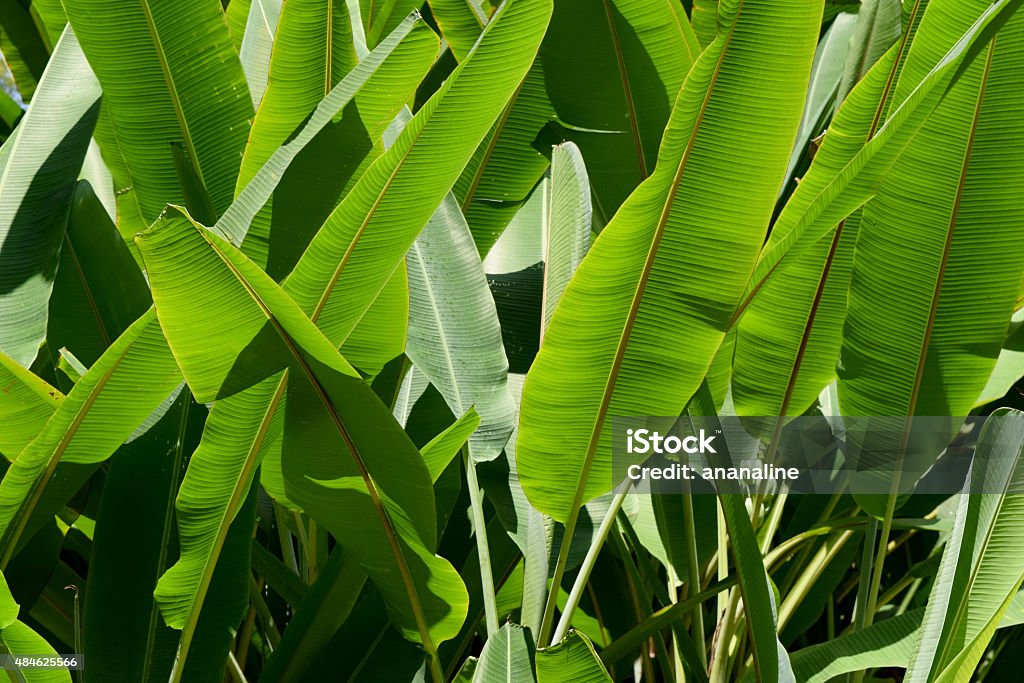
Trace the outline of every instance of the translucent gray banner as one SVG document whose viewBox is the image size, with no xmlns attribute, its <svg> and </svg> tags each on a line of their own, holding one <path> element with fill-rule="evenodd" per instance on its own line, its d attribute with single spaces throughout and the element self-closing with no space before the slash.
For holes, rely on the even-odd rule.
<svg viewBox="0 0 1024 683">
<path fill-rule="evenodd" d="M 1024 476 L 1019 439 L 1006 437 L 1020 429 L 999 429 L 1012 416 L 996 415 L 987 417 L 911 417 L 898 416 L 840 417 L 802 416 L 785 420 L 775 417 L 615 417 L 612 422 L 613 477 L 609 489 L 629 482 L 638 493 L 659 494 L 771 493 L 785 491 L 795 494 L 831 494 L 847 492 L 864 495 L 986 493 L 1001 494 L 1024 493 Z"/>
</svg>

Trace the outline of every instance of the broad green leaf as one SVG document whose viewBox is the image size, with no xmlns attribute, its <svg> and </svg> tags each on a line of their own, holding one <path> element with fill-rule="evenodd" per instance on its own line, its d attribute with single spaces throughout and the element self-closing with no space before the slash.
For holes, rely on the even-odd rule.
<svg viewBox="0 0 1024 683">
<path fill-rule="evenodd" d="M 425 224 L 452 187 L 463 167 L 520 83 L 534 57 L 550 11 L 550 0 L 509 0 L 492 19 L 472 55 L 460 65 L 442 87 L 407 124 L 393 145 L 367 169 L 355 186 L 326 221 L 284 284 L 286 289 L 304 311 L 310 314 L 329 339 L 345 338 L 386 283 Z"/>
<path fill-rule="evenodd" d="M 610 683 L 612 679 L 598 657 L 591 642 L 579 632 L 571 630 L 565 639 L 558 643 L 538 651 L 536 655 L 537 677 L 538 683 Z"/>
<path fill-rule="evenodd" d="M 495 634 L 488 638 L 479 657 L 473 678 L 474 683 L 506 683 L 511 680 L 520 683 L 531 683 L 535 680 L 529 642 L 526 630 L 521 626 L 508 622 L 503 625 Z"/>
<path fill-rule="evenodd" d="M 534 506 L 562 522 L 575 517 L 582 503 L 611 489 L 611 415 L 678 415 L 703 378 L 719 346 L 762 243 L 799 122 L 815 46 L 821 7 L 810 3 L 788 6 L 754 0 L 724 14 L 725 31 L 695 64 L 676 103 L 654 174 L 635 191 L 594 243 L 563 295 L 526 382 L 516 454 L 522 484 Z M 708 200 L 743 194 L 744 202 Z"/>
<path fill-rule="evenodd" d="M 990 642 L 997 628 L 999 628 L 1004 615 L 1016 597 L 1016 591 L 1024 580 L 1024 572 L 1017 579 L 1015 588 L 1006 596 L 995 612 L 981 630 L 969 641 L 967 645 L 953 660 L 936 679 L 936 683 L 968 683 L 975 680 L 975 671 L 986 652 Z"/>
<path fill-rule="evenodd" d="M 273 74 L 261 109 L 266 110 L 259 125 L 264 131 L 247 150 L 248 162 L 244 159 L 241 177 L 245 185 L 239 189 L 237 198 L 216 226 L 217 231 L 235 244 L 243 244 L 253 220 L 268 202 L 288 169 L 297 158 L 353 101 L 370 79 L 383 71 L 383 66 L 408 36 L 414 44 L 425 37 L 423 30 L 414 31 L 421 22 L 416 16 L 410 16 L 372 52 L 350 71 L 324 96 L 306 93 L 316 104 L 313 110 L 292 111 L 290 101 L 276 97 L 276 79 Z M 264 234 L 261 241 L 258 231 L 251 244 L 246 244 L 246 251 L 264 262 L 267 245 L 257 248 L 260 242 L 266 242 L 269 233 Z M 274 113 L 277 106 L 284 107 L 280 123 Z M 392 75 L 383 77 L 389 83 L 396 77 Z M 284 65 L 291 68 L 291 60 L 284 60 Z M 286 91 L 285 95 L 296 95 L 300 93 Z M 321 75 L 326 79 L 327 74 L 325 70 Z"/>
<path fill-rule="evenodd" d="M 46 340 L 52 355 L 65 347 L 86 366 L 92 365 L 109 345 L 152 305 L 146 280 L 130 252 L 89 183 L 81 180 L 74 191 L 52 296 L 49 305 L 49 321 Z"/>
<path fill-rule="evenodd" d="M 608 0 L 597 3 L 586 0 L 558 1 L 541 52 L 548 95 L 562 127 L 561 136 L 578 144 L 589 169 L 600 223 L 605 224 L 633 189 L 654 171 L 662 135 L 683 82 L 699 53 L 697 43 L 679 3 L 652 3 L 641 0 Z"/>
<path fill-rule="evenodd" d="M 714 39 L 718 31 L 718 10 L 719 0 L 692 0 L 691 21 L 694 33 L 698 39 L 701 48 L 707 47 Z"/>
<path fill-rule="evenodd" d="M 837 101 L 842 102 L 850 92 L 854 86 L 896 41 L 900 38 L 902 26 L 902 0 L 864 0 L 857 15 L 856 29 L 851 39 L 837 95 Z"/>
<path fill-rule="evenodd" d="M 407 333 L 409 326 L 410 295 L 408 270 L 404 265 L 400 265 L 359 322 L 342 344 L 340 351 L 353 365 L 366 375 L 376 376 L 388 362 L 402 355 L 405 350 Z"/>
<path fill-rule="evenodd" d="M 354 560 L 337 547 L 331 554 L 321 573 L 310 587 L 283 635 L 281 642 L 267 661 L 261 675 L 261 680 L 283 683 L 302 680 L 304 675 L 311 667 L 315 658 L 324 652 L 332 637 L 351 614 L 365 582 L 366 575 Z"/>
<path fill-rule="evenodd" d="M 432 14 L 457 61 L 462 62 L 472 49 L 488 20 L 482 9 L 476 0 L 427 0 Z"/>
<path fill-rule="evenodd" d="M 256 524 L 256 490 L 254 485 L 236 516 L 220 554 L 210 587 L 210 591 L 196 624 L 188 624 L 182 633 L 182 637 L 169 679 L 170 683 L 188 682 L 207 683 L 219 683 L 223 680 L 228 658 L 237 634 L 238 626 L 242 621 L 250 602 L 250 590 L 252 566 L 250 556 Z"/>
<path fill-rule="evenodd" d="M 857 25 L 857 16 L 843 13 L 836 18 L 820 40 L 816 51 L 803 115 L 787 173 L 787 178 L 791 179 L 797 165 L 806 152 L 809 142 L 824 129 L 827 122 L 827 115 L 841 102 L 837 94 L 845 60 L 848 53 L 850 40 Z"/>
<path fill-rule="evenodd" d="M 236 192 L 241 191 L 278 148 L 287 141 L 316 107 L 352 69 L 357 61 L 352 40 L 350 19 L 344 2 L 314 2 L 299 0 L 284 5 L 274 53 L 269 64 L 267 91 L 257 113 L 238 179 Z M 347 176 L 372 144 L 372 140 L 361 140 L 367 133 L 357 115 L 349 111 L 343 118 L 356 120 L 332 123 L 309 144 L 309 151 L 290 165 L 287 177 L 282 178 L 275 193 L 280 201 L 275 205 L 272 200 L 256 216 L 247 236 L 245 251 L 277 279 L 286 274 L 310 237 L 336 202 Z M 272 246 L 294 252 L 288 259 L 270 258 L 283 263 L 266 264 Z M 270 244 L 272 222 L 278 226 L 282 237 L 275 246 Z M 355 148 L 353 159 L 344 164 L 337 163 L 349 147 Z M 414 63 L 401 65 L 414 75 L 419 71 Z M 398 92 L 400 102 L 409 93 Z M 394 52 L 391 58 L 400 59 L 400 52 Z M 328 176 L 330 167 L 339 168 Z M 407 46 L 416 40 L 402 41 Z M 292 221 L 285 223 L 286 214 Z"/>
<path fill-rule="evenodd" d="M 204 190 L 205 198 L 192 200 L 193 207 L 205 200 L 215 215 L 206 218 L 213 221 L 232 203 L 240 156 L 245 144 L 253 111 L 245 76 L 230 37 L 219 0 L 186 0 L 170 3 L 147 0 L 67 0 L 64 10 L 103 89 L 104 107 L 110 117 L 121 154 L 137 198 L 143 220 L 153 222 L 168 203 L 184 203 L 190 190 L 183 186 L 193 185 Z"/>
<path fill-rule="evenodd" d="M 993 620 L 998 623 L 1010 597 L 1016 594 L 1024 574 L 1024 562 L 1019 551 L 1024 539 L 1024 497 L 1019 490 L 1024 477 L 1024 413 L 1004 409 L 994 412 L 987 420 L 980 435 L 970 476 L 971 490 L 984 492 L 959 495 L 954 531 L 944 550 L 940 567 L 930 594 L 907 679 L 911 682 L 932 680 L 971 647 L 974 638 L 986 631 Z"/>
<path fill-rule="evenodd" d="M 18 128 L 18 134 L 4 145 L 5 160 L 0 177 L 0 319 L 0 350 L 25 367 L 31 365 L 46 334 L 47 309 L 75 184 L 96 122 L 99 105 L 100 89 L 71 30 L 65 32 L 48 65 L 34 99 Z"/>
<path fill-rule="evenodd" d="M 1007 394 L 1011 389 L 1024 375 L 1024 311 L 1017 311 L 1012 318 L 1009 332 L 1003 343 L 998 359 L 985 387 L 975 404 L 976 407 L 998 400 Z"/>
<path fill-rule="evenodd" d="M 864 629 L 853 632 L 833 640 L 806 647 L 791 654 L 791 660 L 797 680 L 806 683 L 826 683 L 843 674 L 875 668 L 894 667 L 905 668 L 912 655 L 916 633 L 920 625 L 924 610 L 916 609 L 875 623 Z M 747 676 L 744 680 L 753 680 L 753 676 Z"/>
<path fill-rule="evenodd" d="M 0 132 L 5 138 L 8 137 L 16 126 L 23 114 L 23 110 L 20 104 L 8 93 L 4 90 L 0 90 L 0 125 L 1 123 Z"/>
<path fill-rule="evenodd" d="M 407 637 L 418 639 L 431 654 L 435 643 L 455 635 L 464 617 L 464 588 L 449 564 L 426 550 L 435 544 L 433 495 L 428 474 L 418 452 L 374 393 L 292 301 L 263 271 L 223 240 L 173 209 L 156 227 L 136 238 L 148 268 L 163 328 L 185 376 L 199 401 L 226 395 L 287 364 L 290 377 L 283 445 L 283 466 L 288 496 L 335 534 L 374 580 L 390 606 L 392 615 Z M 216 348 L 196 342 L 208 335 L 211 326 L 233 332 Z M 189 263 L 191 277 L 178 278 L 176 264 Z M 338 454 L 328 460 L 318 456 L 324 451 Z"/>
<path fill-rule="evenodd" d="M 445 469 L 480 425 L 480 417 L 472 407 L 451 426 L 429 442 L 420 449 L 421 455 L 433 482 L 437 481 Z"/>
<path fill-rule="evenodd" d="M 366 46 L 371 49 L 376 48 L 384 38 L 394 30 L 408 14 L 422 6 L 422 2 L 418 0 L 358 0 L 362 25 L 364 30 Z M 349 4 L 355 0 L 348 0 Z"/>
<path fill-rule="evenodd" d="M 858 236 L 840 361 L 839 396 L 844 415 L 966 415 L 983 389 L 998 357 L 1024 269 L 1024 252 L 1012 247 L 1018 240 L 1018 217 L 1024 208 L 1024 199 L 1016 189 L 1024 182 L 1024 131 L 1012 101 L 1024 86 L 1024 18 L 1010 20 L 990 47 L 965 71 L 894 166 L 872 201 L 864 209 Z M 902 102 L 925 69 L 946 50 L 944 36 L 957 35 L 990 5 L 987 1 L 951 2 L 933 0 L 923 18 L 897 86 L 895 101 Z"/>
<path fill-rule="evenodd" d="M 958 80 L 975 57 L 985 48 L 992 37 L 1019 7 L 1021 0 L 998 0 L 983 12 L 978 19 L 945 54 L 937 55 L 927 73 L 888 116 L 886 121 L 867 145 L 835 145 L 829 152 L 826 144 L 818 152 L 812 165 L 773 226 L 772 235 L 760 257 L 747 286 L 746 301 L 759 290 L 773 273 L 792 262 L 874 195 L 879 184 L 943 98 L 950 86 Z M 861 86 L 850 93 L 852 97 Z"/>
<path fill-rule="evenodd" d="M 20 608 L 10 591 L 7 581 L 4 575 L 0 572 L 0 630 L 5 629 L 18 619 Z"/>
<path fill-rule="evenodd" d="M 275 34 L 282 9 L 282 0 L 254 0 L 250 6 L 243 37 L 238 47 L 240 60 L 249 88 L 254 109 L 259 107 L 267 86 L 268 74 Z"/>
<path fill-rule="evenodd" d="M 801 414 L 815 402 L 822 388 L 835 377 L 855 245 L 860 221 L 860 213 L 854 213 L 809 249 L 790 260 L 787 268 L 774 274 L 763 286 L 745 309 L 737 327 L 732 387 L 737 414 L 749 416 L 781 416 Z M 875 133 L 902 62 L 904 44 L 886 54 L 845 100 L 828 128 L 824 142 L 815 159 L 815 171 L 829 170 L 836 160 L 853 157 Z"/>
<path fill-rule="evenodd" d="M 477 657 L 473 656 L 468 656 L 463 662 L 453 679 L 453 683 L 473 683 L 474 678 L 478 663 Z"/>
<path fill-rule="evenodd" d="M 119 449 L 111 459 L 104 485 L 89 562 L 88 582 L 85 586 L 83 644 L 90 675 L 103 680 L 166 681 L 174 661 L 179 635 L 162 622 L 152 597 L 157 579 L 173 559 L 176 547 L 173 519 L 173 499 L 189 452 L 198 441 L 205 409 L 193 402 L 187 392 L 182 392 L 162 419 L 144 435 Z"/>
<path fill-rule="evenodd" d="M 0 421 L 3 425 L 0 435 L 0 452 L 8 461 L 13 461 L 23 448 L 36 437 L 59 406 L 64 397 L 62 393 L 0 352 Z"/>
<path fill-rule="evenodd" d="M 555 117 L 546 89 L 542 61 L 537 59 L 497 120 L 466 164 L 453 190 L 467 220 L 481 255 L 486 255 L 530 197 L 538 194 L 535 189 L 550 162 L 535 146 L 545 125 Z"/>
<path fill-rule="evenodd" d="M 49 55 L 46 43 L 36 27 L 28 7 L 17 0 L 0 0 L 0 55 L 9 68 L 17 88 L 24 102 L 29 102 L 35 95 L 35 90 L 47 64 Z"/>
<path fill-rule="evenodd" d="M 513 429 L 514 405 L 507 381 L 508 363 L 502 343 L 501 330 L 493 300 L 473 238 L 453 196 L 448 195 L 412 245 L 406 257 L 409 274 L 410 307 L 407 354 L 414 364 L 441 393 L 454 415 L 462 415 L 473 406 L 480 416 L 480 427 L 469 441 L 470 455 L 476 461 L 492 460 L 502 451 Z"/>
<path fill-rule="evenodd" d="M 0 631 L 0 642 L 7 653 L 16 657 L 20 656 L 31 657 L 57 657 L 58 654 L 50 643 L 31 628 L 20 621 L 15 620 Z M 52 669 L 25 667 L 14 671 L 26 683 L 71 683 L 72 679 L 69 670 L 56 668 Z M 10 595 L 4 585 L 4 593 Z"/>
<path fill-rule="evenodd" d="M 355 561 L 337 548 L 299 606 L 295 617 L 284 632 L 281 642 L 263 671 L 262 678 L 277 683 L 302 679 L 303 675 L 315 666 L 313 660 L 324 657 L 328 643 L 351 613 L 357 598 L 365 582 L 366 575 Z M 433 480 L 436 481 L 447 465 L 459 451 L 479 422 L 478 416 L 471 410 L 459 420 L 423 447 L 420 452 Z"/>
<path fill-rule="evenodd" d="M 18 456 L 0 483 L 0 532 L 2 536 L 2 562 L 5 566 L 15 552 L 20 541 L 34 533 L 33 525 L 49 518 L 62 507 L 101 462 L 108 458 L 180 383 L 180 375 L 151 309 L 122 334 L 75 385 L 39 434 Z"/>
<path fill-rule="evenodd" d="M 44 34 L 48 47 L 55 46 L 66 26 L 67 20 L 61 0 L 32 0 L 30 8 L 42 23 L 45 29 Z"/>
<path fill-rule="evenodd" d="M 240 50 L 249 19 L 252 4 L 252 0 L 229 0 L 225 10 L 225 17 L 233 43 L 237 51 Z"/>
<path fill-rule="evenodd" d="M 592 208 L 588 173 L 579 150 L 573 143 L 568 142 L 553 148 L 552 154 L 550 203 L 544 230 L 546 252 L 544 258 L 545 263 L 542 328 L 546 328 L 566 286 L 578 267 L 590 246 Z"/>
<path fill-rule="evenodd" d="M 260 463 L 269 452 L 275 460 L 264 471 L 264 481 L 279 503 L 290 507 L 280 475 L 280 453 L 284 411 L 278 411 L 286 393 L 284 380 L 277 376 L 214 404 L 201 444 L 194 455 L 178 496 L 177 515 L 183 553 L 179 562 L 161 581 L 157 596 L 164 616 L 170 623 L 181 624 L 190 612 L 198 609 L 218 555 L 220 545 Z M 240 242 L 253 218 L 273 192 L 277 182 L 296 157 L 368 83 L 379 77 L 390 83 L 424 48 L 424 42 L 437 45 L 431 33 L 411 17 L 336 85 L 320 103 L 302 130 L 284 146 L 272 152 L 269 160 L 256 174 L 220 223 L 222 230 Z M 269 110 L 277 99 L 273 77 L 261 111 Z M 374 329 L 365 323 L 380 306 L 374 305 L 358 330 Z M 379 358 L 380 348 L 389 348 L 379 343 L 375 353 L 365 353 L 366 358 Z M 358 332 L 348 337 L 355 343 L 371 344 L 360 339 Z M 339 345 L 345 337 L 332 337 L 332 344 Z M 394 318 L 386 318 L 381 322 L 394 326 Z M 405 327 L 405 315 L 397 322 Z M 299 3 L 297 12 L 307 6 Z M 385 314 L 394 309 L 382 308 Z"/>
</svg>

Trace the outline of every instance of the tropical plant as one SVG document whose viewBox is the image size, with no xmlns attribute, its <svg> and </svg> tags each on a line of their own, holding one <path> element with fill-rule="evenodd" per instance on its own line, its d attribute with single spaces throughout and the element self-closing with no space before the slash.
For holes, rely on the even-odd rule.
<svg viewBox="0 0 1024 683">
<path fill-rule="evenodd" d="M 1024 19 L 1019 0 L 444 0 L 329 2 L 313 0 L 0 0 L 0 653 L 11 681 L 516 681 L 1017 681 L 1024 614 L 1024 381 Z M 839 443 L 813 462 L 838 484 L 826 494 L 689 484 L 656 493 L 623 481 L 622 430 L 632 420 L 726 433 L 738 424 L 754 454 L 769 464 L 810 443 Z M 935 492 L 907 473 L 919 465 L 933 474 L 968 452 L 962 487 Z M 850 468 L 880 451 L 886 470 Z"/>
</svg>

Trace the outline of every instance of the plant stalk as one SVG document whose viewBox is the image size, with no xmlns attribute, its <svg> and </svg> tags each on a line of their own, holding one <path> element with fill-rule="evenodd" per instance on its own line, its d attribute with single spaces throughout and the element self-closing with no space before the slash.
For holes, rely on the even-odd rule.
<svg viewBox="0 0 1024 683">
<path fill-rule="evenodd" d="M 594 539 L 590 546 L 572 587 L 551 641 L 557 643 L 564 638 L 571 624 L 572 617 L 578 605 L 600 551 L 605 541 L 626 496 L 624 491 L 615 495 Z M 571 539 L 563 537 L 563 545 L 567 547 Z M 557 585 L 552 584 L 552 594 L 557 594 Z"/>
<path fill-rule="evenodd" d="M 486 628 L 488 638 L 498 631 L 498 621 L 495 590 L 490 555 L 486 524 L 483 512 L 483 502 L 474 462 L 467 443 L 463 448 L 473 524 L 477 545 L 481 579 L 481 587 L 484 605 Z"/>
</svg>

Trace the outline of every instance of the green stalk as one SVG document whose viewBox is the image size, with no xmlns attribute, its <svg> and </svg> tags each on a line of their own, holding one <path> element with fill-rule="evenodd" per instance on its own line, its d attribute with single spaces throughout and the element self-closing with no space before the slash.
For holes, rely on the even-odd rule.
<svg viewBox="0 0 1024 683">
<path fill-rule="evenodd" d="M 557 606 L 558 591 L 566 568 L 572 538 L 579 515 L 580 508 L 574 506 L 565 525 L 561 543 L 553 574 L 537 641 L 538 647 L 547 647 L 551 642 L 550 636 L 554 623 L 554 617 Z"/>
<path fill-rule="evenodd" d="M 697 553 L 697 540 L 693 502 L 690 490 L 689 483 L 684 481 L 683 512 L 684 533 L 687 552 L 687 566 L 688 578 L 684 597 L 691 597 L 700 593 L 701 583 L 699 560 Z M 706 670 L 707 664 L 707 655 L 704 643 L 704 624 L 702 607 L 699 603 L 694 606 L 691 616 L 691 629 L 692 637 L 697 646 L 697 652 L 701 664 Z"/>
<path fill-rule="evenodd" d="M 863 549 L 859 570 L 860 578 L 854 608 L 854 618 L 853 625 L 855 630 L 861 630 L 868 624 L 867 613 L 868 594 L 870 590 L 872 571 L 872 557 L 874 553 L 874 545 L 878 528 L 878 519 L 869 516 L 868 525 L 865 533 Z M 847 680 L 853 683 L 858 683 L 863 680 L 864 672 L 858 671 L 849 675 Z"/>
<path fill-rule="evenodd" d="M 849 530 L 844 532 L 835 540 L 831 546 L 827 542 L 821 546 L 809 565 L 801 574 L 795 584 L 793 589 L 786 597 L 779 609 L 777 630 L 781 631 L 786 626 L 793 615 L 797 607 L 804 599 L 824 571 L 835 558 L 838 553 L 855 532 Z"/>
<path fill-rule="evenodd" d="M 663 608 L 655 612 L 641 623 L 631 629 L 603 649 L 599 655 L 606 665 L 614 664 L 630 654 L 654 633 L 669 627 L 694 607 L 730 588 L 737 583 L 736 577 L 730 577 L 724 582 L 717 582 L 704 591 L 677 603 Z"/>
<path fill-rule="evenodd" d="M 607 512 L 587 552 L 570 592 L 551 642 L 559 642 L 564 638 L 571 624 L 572 617 L 578 605 L 600 551 L 605 541 L 626 496 L 624 491 L 615 495 Z M 568 549 L 571 539 L 563 535 L 562 547 Z M 557 596 L 558 588 L 558 583 L 552 583 L 551 592 L 549 596 L 553 595 Z M 544 632 L 542 623 L 542 638 Z"/>
<path fill-rule="evenodd" d="M 651 607 L 652 598 L 645 586 L 645 582 L 639 571 L 639 563 L 635 563 L 626 544 L 621 536 L 617 534 L 611 534 L 608 541 L 620 556 L 622 560 L 635 602 L 635 610 L 640 624 L 653 614 Z M 661 632 L 655 632 L 651 637 L 655 652 L 655 656 L 663 680 L 670 681 L 672 676 L 671 661 Z M 639 543 L 634 534 L 629 533 L 633 530 L 628 528 L 628 520 L 621 521 L 620 527 L 626 535 L 631 537 L 633 548 L 639 560 Z M 655 680 L 649 656 L 645 656 L 642 661 L 645 669 L 650 670 L 649 679 Z"/>
<path fill-rule="evenodd" d="M 712 645 L 712 658 L 709 679 L 713 683 L 721 683 L 726 681 L 728 673 L 727 657 L 735 623 L 735 614 L 740 597 L 740 590 L 732 589 L 728 593 L 718 595 L 718 605 L 719 625 Z M 724 513 L 720 501 L 716 498 L 718 513 L 718 575 L 720 582 L 728 575 L 728 566 L 729 546 Z"/>
<path fill-rule="evenodd" d="M 483 511 L 483 502 L 475 467 L 467 444 L 463 448 L 473 524 L 477 545 L 481 577 L 481 587 L 484 604 L 486 627 L 488 638 L 498 631 L 498 621 L 495 591 L 486 526 Z"/>
</svg>

